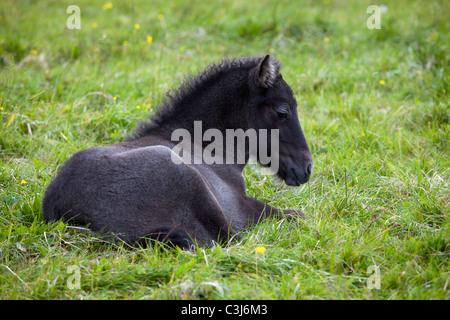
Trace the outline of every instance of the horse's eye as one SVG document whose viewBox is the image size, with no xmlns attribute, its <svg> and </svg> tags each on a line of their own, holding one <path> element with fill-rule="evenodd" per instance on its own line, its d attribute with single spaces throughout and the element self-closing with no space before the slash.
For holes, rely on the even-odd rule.
<svg viewBox="0 0 450 320">
<path fill-rule="evenodd" d="M 288 119 L 290 115 L 289 112 L 289 105 L 286 103 L 282 103 L 274 108 L 274 110 L 276 113 L 279 119 Z"/>
<path fill-rule="evenodd" d="M 277 114 L 280 119 L 286 119 L 290 116 L 289 115 L 287 112 L 283 111 L 277 111 Z"/>
</svg>

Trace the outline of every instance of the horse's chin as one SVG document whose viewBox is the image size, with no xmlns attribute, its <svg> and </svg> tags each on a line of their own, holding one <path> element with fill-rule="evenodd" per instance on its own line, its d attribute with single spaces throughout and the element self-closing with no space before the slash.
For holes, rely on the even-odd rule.
<svg viewBox="0 0 450 320">
<path fill-rule="evenodd" d="M 309 177 L 305 177 L 297 171 L 295 169 L 291 168 L 292 169 L 278 173 L 279 177 L 284 181 L 286 185 L 291 186 L 299 186 L 308 182 L 309 181 Z"/>
<path fill-rule="evenodd" d="M 288 178 L 284 180 L 285 184 L 289 186 L 300 186 L 301 184 L 301 182 L 300 181 L 290 177 L 288 177 Z"/>
</svg>

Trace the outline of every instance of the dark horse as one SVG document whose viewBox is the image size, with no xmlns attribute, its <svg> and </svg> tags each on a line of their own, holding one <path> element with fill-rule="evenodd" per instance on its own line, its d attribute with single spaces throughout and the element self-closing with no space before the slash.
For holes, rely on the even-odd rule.
<svg viewBox="0 0 450 320">
<path fill-rule="evenodd" d="M 232 148 L 235 162 L 226 161 L 208 164 L 203 161 L 190 163 L 173 151 L 178 142 L 172 140 L 172 132 L 181 128 L 195 135 L 194 123 L 201 121 L 202 133 L 209 129 L 224 135 L 231 129 L 257 132 L 257 149 L 261 144 L 260 130 L 266 129 L 266 145 L 272 150 L 273 139 L 267 139 L 273 132 L 277 132 L 279 151 L 272 159 L 280 162 L 276 174 L 288 184 L 297 186 L 309 180 L 312 168 L 312 157 L 298 120 L 296 100 L 291 89 L 281 76 L 279 62 L 268 56 L 224 60 L 220 63 L 210 66 L 197 76 L 189 78 L 176 90 L 169 93 L 149 122 L 142 122 L 131 138 L 121 143 L 83 150 L 73 155 L 61 169 L 46 191 L 43 201 L 44 220 L 51 221 L 61 219 L 72 225 L 88 227 L 92 232 L 130 243 L 140 242 L 144 239 L 156 239 L 184 248 L 225 243 L 239 231 L 264 217 L 273 216 L 282 218 L 288 215 L 304 215 L 299 211 L 277 209 L 246 195 L 246 187 L 242 174 L 244 167 L 250 156 L 248 144 L 243 148 Z M 192 137 L 192 150 L 183 149 L 183 153 L 199 148 L 205 149 L 208 144 L 204 141 L 197 145 Z M 211 156 L 225 155 L 231 151 L 215 149 Z M 236 161 L 241 155 L 243 162 Z"/>
</svg>

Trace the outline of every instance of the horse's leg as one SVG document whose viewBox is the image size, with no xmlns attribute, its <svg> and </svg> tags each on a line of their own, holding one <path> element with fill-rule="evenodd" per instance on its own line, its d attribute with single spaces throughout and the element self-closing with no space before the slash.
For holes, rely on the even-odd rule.
<svg viewBox="0 0 450 320">
<path fill-rule="evenodd" d="M 191 191 L 194 196 L 193 196 L 189 210 L 183 220 L 184 222 L 186 232 L 196 239 L 196 241 L 199 246 L 206 245 L 211 245 L 215 243 L 227 243 L 232 237 L 236 237 L 236 233 L 226 218 L 224 213 L 220 205 L 210 189 L 203 181 L 201 178 Z M 194 179 L 198 177 L 191 177 Z"/>
<path fill-rule="evenodd" d="M 262 219 L 269 217 L 274 217 L 278 219 L 286 218 L 286 219 L 290 220 L 296 217 L 305 218 L 305 214 L 299 210 L 289 209 L 279 209 L 269 205 L 259 200 L 249 197 L 245 197 L 241 203 L 249 214 L 249 222 L 257 223 Z"/>
<path fill-rule="evenodd" d="M 221 208 L 215 199 L 205 186 L 201 184 L 191 190 L 192 194 L 191 199 L 183 203 L 183 209 L 178 211 L 179 213 L 178 223 L 158 226 L 147 231 L 144 236 L 137 240 L 140 243 L 146 242 L 146 239 L 161 241 L 185 249 L 192 249 L 198 246 L 211 246 L 217 243 L 222 244 L 227 243 L 232 237 L 236 237 L 236 233 L 226 219 Z M 172 213 L 164 213 L 167 215 Z"/>
<path fill-rule="evenodd" d="M 152 149 L 154 158 L 158 157 L 165 166 L 159 174 L 166 176 L 166 184 L 160 187 L 157 193 L 153 193 L 149 196 L 143 195 L 139 198 L 158 200 L 161 207 L 161 211 L 156 210 L 149 215 L 149 221 L 143 221 L 140 225 L 152 225 L 153 221 L 157 222 L 154 228 L 149 228 L 144 234 L 144 238 L 150 238 L 170 243 L 177 246 L 188 249 L 197 246 L 209 246 L 218 243 L 225 243 L 237 235 L 226 218 L 221 206 L 210 188 L 199 171 L 193 167 L 183 164 L 173 164 L 170 159 L 172 150 L 162 147 Z M 147 181 L 153 181 L 156 172 L 147 172 Z M 145 215 L 142 219 L 146 219 Z"/>
<path fill-rule="evenodd" d="M 186 207 L 182 218 L 179 224 L 175 225 L 171 228 L 157 228 L 149 232 L 145 237 L 164 242 L 186 249 L 192 249 L 196 246 L 210 246 L 217 243 L 222 244 L 227 243 L 232 237 L 237 237 L 235 232 L 227 221 L 220 206 L 212 195 L 205 186 L 199 185 L 197 189 L 204 189 L 202 190 L 195 190 L 195 198 Z"/>
</svg>

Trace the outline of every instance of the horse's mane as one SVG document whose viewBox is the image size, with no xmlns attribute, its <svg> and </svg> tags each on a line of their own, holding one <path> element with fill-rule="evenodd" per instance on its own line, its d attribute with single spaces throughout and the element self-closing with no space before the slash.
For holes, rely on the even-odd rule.
<svg viewBox="0 0 450 320">
<path fill-rule="evenodd" d="M 215 64 L 211 64 L 202 71 L 196 75 L 191 75 L 187 77 L 178 88 L 170 90 L 163 99 L 161 104 L 157 108 L 155 113 L 149 117 L 149 121 L 142 121 L 135 130 L 131 139 L 136 139 L 147 135 L 154 129 L 159 127 L 166 120 L 175 116 L 179 109 L 183 107 L 183 101 L 197 92 L 201 91 L 211 83 L 223 76 L 238 69 L 243 70 L 248 70 L 257 66 L 262 57 L 244 57 L 240 58 L 226 58 Z M 279 67 L 278 61 L 273 62 Z"/>
</svg>

